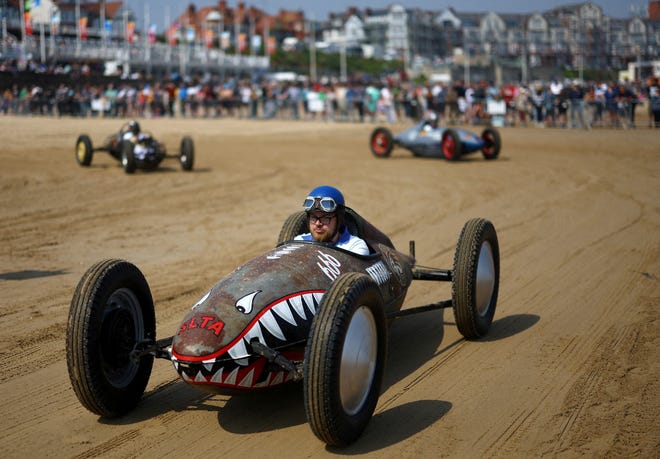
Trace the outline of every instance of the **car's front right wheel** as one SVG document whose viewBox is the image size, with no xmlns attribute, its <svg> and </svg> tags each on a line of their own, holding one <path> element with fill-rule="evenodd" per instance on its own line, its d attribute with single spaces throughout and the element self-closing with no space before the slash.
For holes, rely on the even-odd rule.
<svg viewBox="0 0 660 459">
<path fill-rule="evenodd" d="M 307 417 L 314 434 L 328 445 L 344 446 L 353 442 L 362 434 L 373 414 L 379 397 L 387 349 L 387 326 L 382 297 L 377 285 L 370 277 L 361 273 L 346 273 L 338 278 L 324 295 L 312 324 L 305 354 L 304 369 L 304 398 Z"/>
</svg>

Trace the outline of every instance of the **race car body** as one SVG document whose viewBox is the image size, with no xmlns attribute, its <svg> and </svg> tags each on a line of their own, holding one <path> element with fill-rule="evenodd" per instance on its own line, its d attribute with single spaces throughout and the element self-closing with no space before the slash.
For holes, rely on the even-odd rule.
<svg viewBox="0 0 660 459">
<path fill-rule="evenodd" d="M 373 279 L 382 298 L 385 314 L 399 310 L 412 277 L 410 258 L 381 243 L 376 243 L 372 256 L 358 256 L 344 250 L 312 242 L 297 241 L 285 243 L 239 267 L 234 273 L 220 281 L 195 305 L 185 318 L 172 342 L 172 359 L 179 374 L 184 381 L 214 392 L 222 392 L 225 388 L 241 390 L 267 387 L 295 379 L 297 374 L 277 365 L 266 365 L 266 360 L 251 347 L 255 341 L 280 353 L 292 362 L 302 362 L 308 335 L 317 310 L 321 307 L 324 295 L 338 277 L 345 273 L 361 273 Z"/>
<path fill-rule="evenodd" d="M 363 238 L 371 250 L 368 255 L 360 255 L 323 243 L 294 240 L 295 235 L 305 231 L 307 219 L 305 212 L 293 213 L 283 225 L 276 247 L 248 261 L 212 286 L 189 310 L 172 337 L 156 340 L 155 311 L 148 283 L 138 268 L 125 260 L 110 259 L 96 263 L 83 275 L 73 296 L 67 329 L 67 360 L 72 387 L 82 404 L 91 411 L 107 418 L 125 414 L 138 404 L 146 387 L 155 357 L 170 360 L 181 379 L 188 384 L 213 393 L 244 393 L 271 388 L 292 381 L 302 381 L 307 418 L 315 435 L 330 445 L 348 445 L 358 438 L 371 417 L 379 398 L 386 359 L 388 324 L 397 317 L 452 306 L 459 331 L 470 340 L 487 334 L 495 313 L 499 284 L 499 248 L 493 224 L 484 219 L 472 219 L 465 224 L 457 245 L 453 270 L 417 266 L 412 241 L 409 255 L 398 251 L 387 236 L 347 207 L 346 220 L 349 230 Z M 452 281 L 452 298 L 432 304 L 401 309 L 412 280 Z"/>
<path fill-rule="evenodd" d="M 126 173 L 133 173 L 137 170 L 153 170 L 159 167 L 163 160 L 169 157 L 178 157 L 182 170 L 187 171 L 192 170 L 194 161 L 194 145 L 192 139 L 188 136 L 182 137 L 178 156 L 168 156 L 166 146 L 155 139 L 149 131 L 131 132 L 128 123 L 125 123 L 118 132 L 109 136 L 100 147 L 94 148 L 90 137 L 84 133 L 77 138 L 75 151 L 78 164 L 84 167 L 91 166 L 94 151 L 106 151 L 114 158 L 120 162 Z"/>
<path fill-rule="evenodd" d="M 435 127 L 427 121 L 422 121 L 402 132 L 394 136 L 389 129 L 384 127 L 377 127 L 370 136 L 370 146 L 372 153 L 377 157 L 382 158 L 389 157 L 394 147 L 400 147 L 411 151 L 414 156 L 439 158 L 443 158 L 453 161 L 460 159 L 464 155 L 478 151 L 482 152 L 485 159 L 494 159 L 498 157 L 501 147 L 501 138 L 499 132 L 491 127 L 485 128 L 480 135 L 464 129 L 454 129 L 442 127 Z"/>
</svg>

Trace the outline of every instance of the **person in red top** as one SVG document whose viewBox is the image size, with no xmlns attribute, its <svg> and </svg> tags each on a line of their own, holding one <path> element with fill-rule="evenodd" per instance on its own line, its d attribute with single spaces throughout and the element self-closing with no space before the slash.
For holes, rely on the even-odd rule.
<svg viewBox="0 0 660 459">
<path fill-rule="evenodd" d="M 507 124 L 510 125 L 514 123 L 516 112 L 516 107 L 515 100 L 518 94 L 517 87 L 509 83 L 505 83 L 502 88 L 501 92 L 502 98 L 505 103 L 506 107 L 506 116 Z"/>
</svg>

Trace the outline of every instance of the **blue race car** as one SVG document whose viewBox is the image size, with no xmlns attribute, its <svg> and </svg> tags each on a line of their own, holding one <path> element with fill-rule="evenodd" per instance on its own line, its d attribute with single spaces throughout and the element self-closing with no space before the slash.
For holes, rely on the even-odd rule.
<svg viewBox="0 0 660 459">
<path fill-rule="evenodd" d="M 370 139 L 371 152 L 377 157 L 384 158 L 389 156 L 396 145 L 412 151 L 414 156 L 438 158 L 444 158 L 451 161 L 459 160 L 463 155 L 477 151 L 481 151 L 485 159 L 490 160 L 498 158 L 501 147 L 501 138 L 499 132 L 491 127 L 485 128 L 480 136 L 467 130 L 438 127 L 433 120 L 425 120 L 394 136 L 389 129 L 384 127 L 378 127 L 372 133 Z"/>
</svg>

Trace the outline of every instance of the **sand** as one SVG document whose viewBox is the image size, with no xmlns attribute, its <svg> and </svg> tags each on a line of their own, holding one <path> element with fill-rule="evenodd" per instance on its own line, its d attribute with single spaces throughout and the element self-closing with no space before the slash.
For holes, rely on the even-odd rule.
<svg viewBox="0 0 660 459">
<path fill-rule="evenodd" d="M 0 387 L 3 397 L 0 419 L 2 457 L 327 457 L 337 455 L 368 457 L 657 457 L 660 440 L 660 339 L 657 331 L 660 302 L 660 130 L 580 130 L 501 127 L 503 146 L 499 160 L 486 162 L 478 153 L 459 163 L 419 158 L 397 149 L 389 159 L 377 159 L 369 152 L 368 139 L 374 124 L 204 119 L 153 119 L 140 122 L 175 151 L 183 134 L 192 135 L 196 148 L 195 170 L 187 174 L 173 159 L 157 172 L 128 175 L 106 153 L 96 153 L 90 168 L 79 167 L 74 158 L 74 142 L 80 133 L 88 133 L 96 144 L 119 127 L 120 119 L 0 118 L 0 191 Z M 155 298 L 158 337 L 172 336 L 187 310 L 218 280 L 240 264 L 274 246 L 284 218 L 298 210 L 307 192 L 320 183 L 341 187 L 349 205 L 391 237 L 398 249 L 405 252 L 413 239 L 419 264 L 450 269 L 461 226 L 472 216 L 490 219 L 498 231 L 501 255 L 500 296 L 491 333 L 480 341 L 465 341 L 457 331 L 451 309 L 396 319 L 389 331 L 390 346 L 383 390 L 374 416 L 358 442 L 342 450 L 328 448 L 313 435 L 306 421 L 302 393 L 298 385 L 273 393 L 233 397 L 204 394 L 180 381 L 170 363 L 157 359 L 144 399 L 133 412 L 117 420 L 104 420 L 82 408 L 69 384 L 65 354 L 66 321 L 74 288 L 87 267 L 104 258 L 123 258 L 136 264 L 146 276 Z M 449 284 L 419 281 L 410 288 L 404 308 L 450 298 Z M 396 133 L 408 125 L 391 126 Z"/>
</svg>

